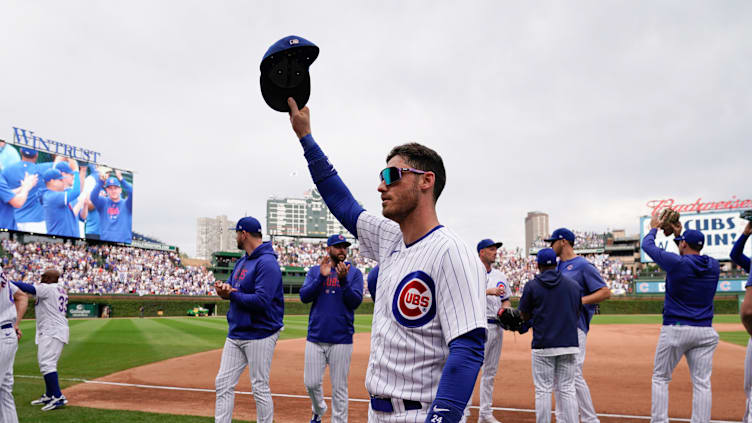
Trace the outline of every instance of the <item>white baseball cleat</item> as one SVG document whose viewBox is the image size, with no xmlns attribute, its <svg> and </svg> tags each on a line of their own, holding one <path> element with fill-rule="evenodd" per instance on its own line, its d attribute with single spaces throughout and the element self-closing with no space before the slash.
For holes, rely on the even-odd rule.
<svg viewBox="0 0 752 423">
<path fill-rule="evenodd" d="M 479 423 L 502 423 L 492 415 L 488 416 L 480 416 L 478 422 Z"/>
<path fill-rule="evenodd" d="M 48 396 L 44 394 L 38 399 L 34 400 L 29 403 L 32 405 L 45 405 L 49 403 L 53 398 Z"/>
<path fill-rule="evenodd" d="M 40 409 L 43 411 L 48 411 L 64 407 L 68 402 L 65 396 L 63 395 L 60 397 L 53 397 L 50 402 Z"/>
</svg>

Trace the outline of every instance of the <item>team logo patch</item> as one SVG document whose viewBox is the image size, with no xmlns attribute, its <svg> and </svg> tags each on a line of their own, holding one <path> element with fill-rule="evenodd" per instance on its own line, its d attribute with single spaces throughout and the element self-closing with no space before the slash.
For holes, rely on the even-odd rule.
<svg viewBox="0 0 752 423">
<path fill-rule="evenodd" d="M 424 325 L 433 319 L 436 313 L 435 286 L 434 282 L 429 275 L 421 271 L 417 271 L 406 275 L 397 286 L 396 291 L 393 297 L 393 305 L 392 309 L 395 319 L 404 326 L 413 328 L 420 327 Z"/>
<path fill-rule="evenodd" d="M 506 294 L 507 288 L 507 287 L 504 281 L 498 281 L 496 285 L 497 288 L 502 288 Z"/>
<path fill-rule="evenodd" d="M 574 266 L 571 264 L 567 266 L 566 269 L 570 271 L 574 269 Z"/>
</svg>

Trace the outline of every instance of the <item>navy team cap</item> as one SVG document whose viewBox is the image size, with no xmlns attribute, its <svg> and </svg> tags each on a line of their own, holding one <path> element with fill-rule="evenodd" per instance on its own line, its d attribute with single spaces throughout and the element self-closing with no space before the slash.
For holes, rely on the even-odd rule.
<svg viewBox="0 0 752 423">
<path fill-rule="evenodd" d="M 330 236 L 327 241 L 327 246 L 341 245 L 345 243 L 345 247 L 349 247 L 351 245 L 342 234 L 336 234 L 331 236 Z"/>
<path fill-rule="evenodd" d="M 538 251 L 536 258 L 539 264 L 547 265 L 551 265 L 556 264 L 556 254 L 553 249 L 549 248 L 545 248 Z"/>
<path fill-rule="evenodd" d="M 501 242 L 494 242 L 493 240 L 489 239 L 482 239 L 477 245 L 477 250 L 479 253 L 482 249 L 494 246 L 497 248 L 501 247 L 504 244 Z"/>
<path fill-rule="evenodd" d="M 121 185 L 119 181 L 116 177 L 109 177 L 106 181 L 104 185 L 105 188 L 107 188 L 111 186 L 121 187 Z"/>
<path fill-rule="evenodd" d="M 239 231 L 243 231 L 251 233 L 261 233 L 261 226 L 258 220 L 250 216 L 241 218 L 237 223 L 236 226 L 229 229 L 232 230 Z"/>
<path fill-rule="evenodd" d="M 552 242 L 557 240 L 564 239 L 568 240 L 573 245 L 575 241 L 575 236 L 573 232 L 566 228 L 560 228 L 555 230 L 552 234 L 550 238 L 543 240 L 547 242 Z"/>
<path fill-rule="evenodd" d="M 67 162 L 60 162 L 56 164 L 55 164 L 54 168 L 58 170 L 62 173 L 73 174 L 73 170 Z"/>
<path fill-rule="evenodd" d="M 44 172 L 43 177 L 45 182 L 50 182 L 48 181 L 62 179 L 63 177 L 60 171 L 56 169 L 52 168 L 50 168 Z"/>
<path fill-rule="evenodd" d="M 697 230 L 686 230 L 681 236 L 675 237 L 675 241 L 685 241 L 689 244 L 694 245 L 703 246 L 705 238 L 704 234 Z"/>
<path fill-rule="evenodd" d="M 262 95 L 266 103 L 273 109 L 280 112 L 290 112 L 287 102 L 288 97 L 293 97 L 301 110 L 306 104 L 310 95 L 310 81 L 309 68 L 319 54 L 319 48 L 311 42 L 301 37 L 291 35 L 277 41 L 267 50 L 260 65 L 260 82 Z"/>
<path fill-rule="evenodd" d="M 30 158 L 36 157 L 37 153 L 35 150 L 27 148 L 22 147 L 20 150 L 21 150 L 21 154 L 25 157 Z"/>
</svg>

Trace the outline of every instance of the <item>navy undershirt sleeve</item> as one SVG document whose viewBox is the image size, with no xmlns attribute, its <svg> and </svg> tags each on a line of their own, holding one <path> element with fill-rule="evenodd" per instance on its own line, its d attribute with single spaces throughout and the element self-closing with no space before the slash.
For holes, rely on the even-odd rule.
<svg viewBox="0 0 752 423">
<path fill-rule="evenodd" d="M 364 210 L 354 198 L 338 174 L 310 133 L 299 140 L 304 149 L 304 155 L 308 163 L 309 171 L 318 190 L 327 206 L 332 213 L 350 233 L 357 237 L 357 219 Z"/>
<path fill-rule="evenodd" d="M 472 394 L 478 373 L 483 363 L 486 334 L 486 328 L 477 328 L 456 338 L 449 343 L 450 351 L 441 376 L 436 396 L 425 421 L 426 423 L 440 421 L 444 423 L 452 423 L 459 422 L 463 416 L 465 408 Z"/>
<path fill-rule="evenodd" d="M 16 285 L 19 289 L 27 293 L 34 295 L 36 295 L 36 290 L 34 286 L 33 285 L 22 282 L 15 282 L 11 282 Z"/>
<path fill-rule="evenodd" d="M 731 260 L 746 271 L 750 273 L 750 258 L 743 254 L 743 249 L 746 242 L 749 236 L 742 233 L 739 237 L 734 244 L 732 249 L 730 255 Z"/>
</svg>

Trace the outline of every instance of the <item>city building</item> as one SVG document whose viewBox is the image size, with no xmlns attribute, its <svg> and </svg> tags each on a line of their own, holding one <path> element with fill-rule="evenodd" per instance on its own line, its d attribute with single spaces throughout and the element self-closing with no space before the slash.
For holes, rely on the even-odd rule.
<svg viewBox="0 0 752 423">
<path fill-rule="evenodd" d="M 197 218 L 196 258 L 207 260 L 211 259 L 213 253 L 220 251 L 237 251 L 236 235 L 234 231 L 229 229 L 235 226 L 236 221 L 227 219 L 227 216 L 222 215 L 215 218 L 203 217 Z"/>
<path fill-rule="evenodd" d="M 525 253 L 529 256 L 531 247 L 536 240 L 545 238 L 550 235 L 549 228 L 549 218 L 548 214 L 538 211 L 529 212 L 525 218 Z"/>
<path fill-rule="evenodd" d="M 318 191 L 314 188 L 304 193 L 303 198 L 271 198 L 267 200 L 266 218 L 267 222 L 267 232 L 269 236 L 286 236 L 312 238 L 320 238 L 327 237 L 332 234 L 339 233 L 351 238 L 352 236 L 337 220 L 330 212 Z"/>
</svg>

